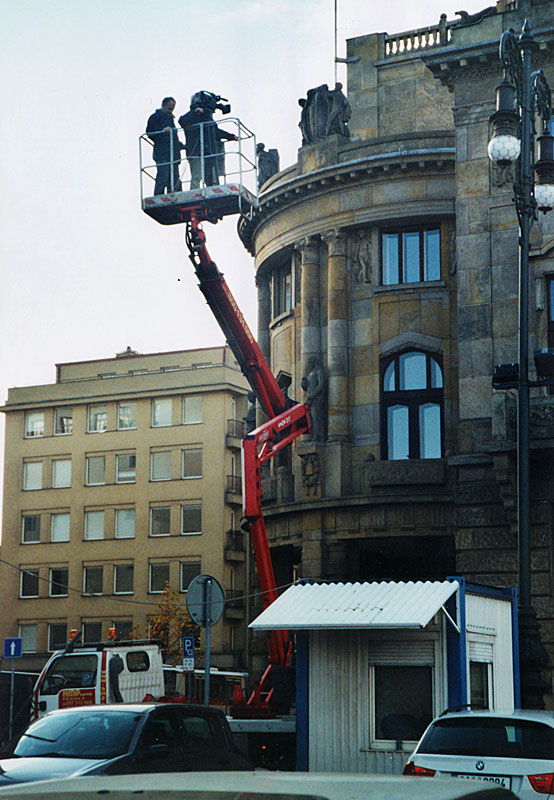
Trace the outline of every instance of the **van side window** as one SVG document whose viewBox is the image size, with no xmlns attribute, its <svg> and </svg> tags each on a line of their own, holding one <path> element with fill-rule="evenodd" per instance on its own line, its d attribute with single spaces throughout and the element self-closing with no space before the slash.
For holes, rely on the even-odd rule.
<svg viewBox="0 0 554 800">
<path fill-rule="evenodd" d="M 126 654 L 126 661 L 128 672 L 138 672 L 147 671 L 150 667 L 150 662 L 148 654 L 146 651 L 133 651 Z"/>
<path fill-rule="evenodd" d="M 54 660 L 50 666 L 43 680 L 40 691 L 40 695 L 54 695 L 63 689 L 90 687 L 94 687 L 96 682 L 97 664 L 97 655 L 74 654 L 62 656 Z"/>
</svg>

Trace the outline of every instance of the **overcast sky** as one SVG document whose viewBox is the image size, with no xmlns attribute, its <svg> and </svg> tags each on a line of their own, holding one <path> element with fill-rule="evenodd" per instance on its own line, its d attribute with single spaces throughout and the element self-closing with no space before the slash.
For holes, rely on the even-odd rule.
<svg viewBox="0 0 554 800">
<path fill-rule="evenodd" d="M 0 248 L 2 271 L 0 353 L 0 403 L 6 402 L 8 387 L 50 383 L 55 380 L 54 363 L 109 357 L 129 346 L 144 353 L 222 344 L 223 338 L 197 287 L 184 243 L 182 226 L 162 227 L 141 212 L 139 194 L 138 139 L 148 117 L 166 94 L 177 98 L 176 116 L 188 110 L 191 93 L 202 88 L 229 98 L 233 111 L 267 146 L 279 148 L 282 169 L 295 162 L 300 141 L 298 100 L 311 87 L 334 82 L 334 0 L 32 0 L 0 0 L 0 71 L 3 76 L 3 112 L 0 127 L 1 188 L 0 193 Z M 378 31 L 393 33 L 437 23 L 442 12 L 454 20 L 460 7 L 472 13 L 487 5 L 483 0 L 338 0 L 338 55 L 345 56 L 345 39 Z M 227 218 L 216 226 L 206 225 L 210 252 L 227 279 L 252 329 L 256 330 L 256 302 L 252 260 L 238 241 L 235 218 Z M 339 79 L 346 83 L 344 67 L 339 65 Z M 5 422 L 0 414 L 0 437 Z"/>
</svg>

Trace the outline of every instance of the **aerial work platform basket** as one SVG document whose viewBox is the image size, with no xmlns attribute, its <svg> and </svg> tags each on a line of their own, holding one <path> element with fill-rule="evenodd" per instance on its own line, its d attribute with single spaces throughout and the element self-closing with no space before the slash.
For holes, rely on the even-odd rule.
<svg viewBox="0 0 554 800">
<path fill-rule="evenodd" d="M 215 222 L 227 215 L 238 214 L 249 217 L 258 206 L 256 141 L 255 135 L 235 117 L 217 121 L 217 128 L 237 138 L 217 142 L 216 153 L 213 144 L 213 134 L 207 127 L 210 123 L 202 123 L 198 125 L 199 152 L 194 155 L 185 151 L 185 135 L 181 128 L 176 129 L 181 148 L 177 153 L 173 135 L 168 137 L 169 148 L 168 161 L 153 161 L 153 141 L 150 134 L 142 134 L 139 139 L 142 210 L 159 223 L 166 225 L 178 224 L 188 221 L 191 211 L 202 207 L 207 220 Z"/>
</svg>

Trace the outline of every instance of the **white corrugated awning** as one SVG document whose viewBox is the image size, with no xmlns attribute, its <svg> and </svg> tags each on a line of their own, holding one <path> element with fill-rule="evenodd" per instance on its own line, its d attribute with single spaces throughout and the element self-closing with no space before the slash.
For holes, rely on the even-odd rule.
<svg viewBox="0 0 554 800">
<path fill-rule="evenodd" d="M 362 583 L 341 583 L 301 584 L 290 587 L 252 622 L 249 627 L 256 630 L 286 629 L 291 630 L 395 628 L 424 628 L 457 590 L 459 584 L 455 581 L 399 582 L 381 581 Z"/>
</svg>

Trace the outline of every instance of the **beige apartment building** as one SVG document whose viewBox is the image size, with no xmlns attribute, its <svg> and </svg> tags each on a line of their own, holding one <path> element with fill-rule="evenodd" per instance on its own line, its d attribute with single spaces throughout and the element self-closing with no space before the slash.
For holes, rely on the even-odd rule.
<svg viewBox="0 0 554 800">
<path fill-rule="evenodd" d="M 4 507 L 0 569 L 1 637 L 22 636 L 23 654 L 18 669 L 39 669 L 50 652 L 66 642 L 70 629 L 82 629 L 84 642 L 103 640 L 113 625 L 121 638 L 148 632 L 148 617 L 156 611 L 167 582 L 185 603 L 187 585 L 196 574 L 212 574 L 221 584 L 228 600 L 222 620 L 212 629 L 212 663 L 226 669 L 246 666 L 246 595 L 247 549 L 239 525 L 241 513 L 241 442 L 247 405 L 247 383 L 227 346 L 142 355 L 129 348 L 113 358 L 56 365 L 56 383 L 11 389 L 2 410 L 6 416 Z M 197 664 L 202 665 L 203 636 Z"/>
</svg>

